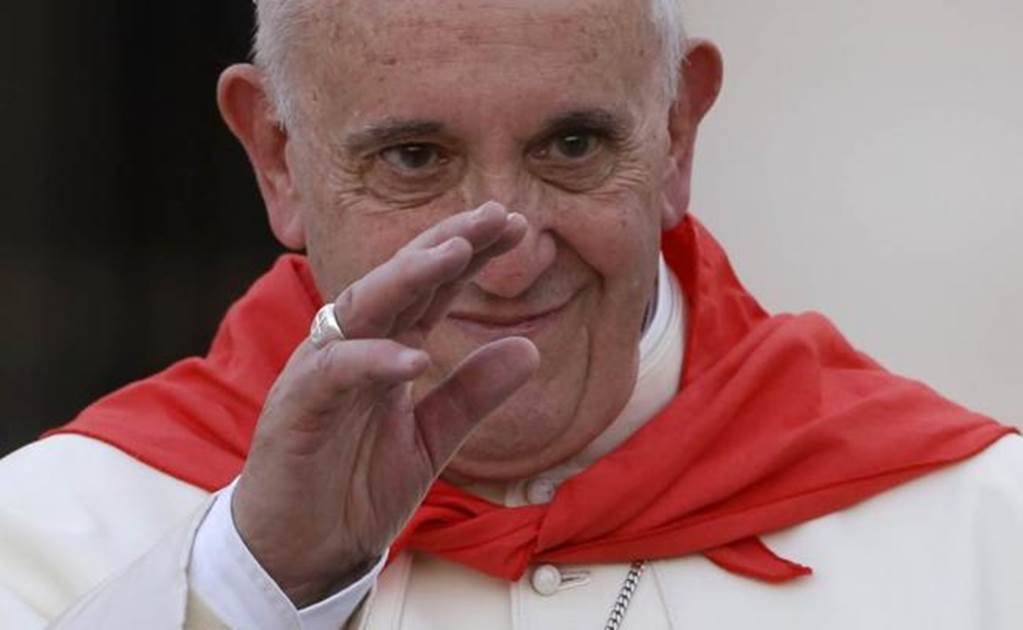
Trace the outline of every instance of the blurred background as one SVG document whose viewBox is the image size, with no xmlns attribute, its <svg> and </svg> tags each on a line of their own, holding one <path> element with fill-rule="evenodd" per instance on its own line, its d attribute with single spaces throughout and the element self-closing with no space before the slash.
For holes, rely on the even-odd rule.
<svg viewBox="0 0 1023 630">
<path fill-rule="evenodd" d="M 744 281 L 771 310 L 823 310 L 857 346 L 895 371 L 923 380 L 954 400 L 1007 422 L 1023 425 L 1023 36 L 1023 3 L 1018 0 L 864 0 L 829 2 L 814 0 L 687 0 L 692 33 L 712 37 L 724 50 L 726 83 L 721 99 L 701 130 L 692 206 L 725 243 Z"/>
<path fill-rule="evenodd" d="M 862 348 L 895 370 L 916 376 L 963 403 L 1011 422 L 1023 423 L 1023 155 L 1022 4 L 1015 0 L 869 0 L 823 4 L 814 0 L 688 0 L 692 33 L 714 38 L 725 52 L 726 90 L 702 131 L 693 208 L 726 244 L 744 280 L 772 310 L 824 310 Z M 224 310 L 281 253 L 264 224 L 261 202 L 243 153 L 219 121 L 214 100 L 215 79 L 222 67 L 247 55 L 252 27 L 251 0 L 146 3 L 133 0 L 38 0 L 0 5 L 0 209 L 0 313 L 0 455 L 71 419 L 88 401 L 185 356 L 203 352 Z"/>
<path fill-rule="evenodd" d="M 0 350 L 0 454 L 32 439 L 42 430 L 65 422 L 96 397 L 187 355 L 203 352 L 223 311 L 279 252 L 266 227 L 259 197 L 243 153 L 220 122 L 214 98 L 218 71 L 247 54 L 252 25 L 250 0 L 143 2 L 132 0 L 31 0 L 0 5 L 0 143 L 0 294 L 3 300 Z"/>
</svg>

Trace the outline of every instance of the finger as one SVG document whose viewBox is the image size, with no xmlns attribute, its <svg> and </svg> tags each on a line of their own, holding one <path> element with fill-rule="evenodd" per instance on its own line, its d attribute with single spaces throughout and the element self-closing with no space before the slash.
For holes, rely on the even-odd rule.
<svg viewBox="0 0 1023 630">
<path fill-rule="evenodd" d="M 517 214 L 508 214 L 497 204 L 485 205 L 478 210 L 453 217 L 430 229 L 401 250 L 391 259 L 345 290 L 336 303 L 337 313 L 348 338 L 390 337 L 415 325 L 425 313 L 437 311 L 430 306 L 436 289 L 443 284 L 461 281 L 467 269 L 473 269 L 473 276 L 489 260 L 512 249 L 524 236 L 528 228 L 525 218 Z M 438 235 L 452 236 L 448 240 L 424 250 Z"/>
<path fill-rule="evenodd" d="M 438 476 L 478 423 L 526 383 L 539 366 L 540 356 L 532 342 L 524 338 L 506 338 L 486 345 L 465 359 L 448 378 L 417 405 L 415 415 L 420 441 L 434 467 L 434 474 Z"/>
<path fill-rule="evenodd" d="M 428 307 L 419 314 L 418 324 L 424 331 L 428 331 L 444 318 L 457 297 L 465 287 L 483 268 L 486 264 L 515 248 L 524 238 L 528 230 L 528 223 L 522 215 L 512 214 L 509 218 L 509 225 L 505 233 L 500 240 L 486 250 L 483 254 L 473 258 L 469 265 L 458 279 L 450 283 L 443 285 L 436 290 Z"/>
<path fill-rule="evenodd" d="M 321 349 L 315 349 L 309 344 L 300 348 L 295 357 L 296 367 L 294 385 L 290 389 L 290 404 L 296 405 L 307 412 L 316 413 L 333 409 L 350 393 L 369 386 L 389 387 L 400 383 L 412 381 L 422 375 L 430 365 L 430 358 L 425 352 L 405 346 L 395 341 L 383 339 L 336 341 Z"/>
<path fill-rule="evenodd" d="M 468 268 L 463 274 L 463 280 L 475 275 L 487 262 L 512 250 L 522 242 L 528 232 L 529 226 L 527 219 L 520 213 L 512 213 L 507 216 L 505 228 L 498 238 L 484 248 L 477 248 L 477 254 L 472 260 Z"/>
<path fill-rule="evenodd" d="M 450 286 L 450 283 L 443 285 L 437 289 L 430 292 L 399 314 L 394 323 L 393 330 L 399 333 L 396 337 L 408 343 L 408 340 L 402 339 L 401 331 L 406 331 L 413 328 L 419 324 L 423 317 L 430 309 L 439 291 L 442 291 L 444 287 Z"/>
<path fill-rule="evenodd" d="M 374 269 L 344 291 L 335 303 L 335 311 L 345 336 L 349 339 L 382 338 L 391 336 L 397 318 L 406 309 L 431 296 L 437 286 L 457 279 L 472 262 L 473 248 L 464 238 L 455 237 L 440 245 L 424 250 L 404 249 L 382 265 Z"/>
<path fill-rule="evenodd" d="M 477 211 L 456 216 L 442 223 L 413 240 L 406 248 L 415 249 L 433 241 L 438 235 L 448 236 L 455 232 L 460 234 L 454 238 L 464 238 L 474 249 L 472 260 L 462 275 L 451 283 L 463 283 L 477 273 L 488 261 L 513 249 L 524 237 L 528 229 L 528 223 L 523 215 L 516 213 L 508 214 L 497 202 L 490 202 L 480 207 Z M 407 308 L 406 312 L 400 315 L 398 319 L 412 325 L 429 308 L 433 293 L 441 287 L 432 287 L 428 297 L 421 298 Z M 495 220 L 503 215 L 503 220 Z"/>
<path fill-rule="evenodd" d="M 504 206 L 491 200 L 472 211 L 459 213 L 438 223 L 417 236 L 406 245 L 406 249 L 424 249 L 433 247 L 455 237 L 462 237 L 469 241 L 475 249 L 485 248 L 497 240 L 507 225 L 508 213 Z"/>
</svg>

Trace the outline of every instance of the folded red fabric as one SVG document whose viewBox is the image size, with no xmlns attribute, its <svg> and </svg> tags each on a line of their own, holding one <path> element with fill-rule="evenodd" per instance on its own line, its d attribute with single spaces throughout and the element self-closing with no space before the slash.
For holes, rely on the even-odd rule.
<svg viewBox="0 0 1023 630">
<path fill-rule="evenodd" d="M 681 283 L 687 302 L 686 352 L 679 392 L 672 402 L 623 445 L 562 485 L 549 505 L 509 508 L 486 501 L 439 480 L 394 546 L 393 555 L 406 548 L 434 553 L 489 574 L 515 580 L 534 562 L 618 562 L 702 553 L 728 571 L 771 582 L 785 581 L 809 573 L 811 569 L 774 555 L 758 537 L 841 509 L 944 466 L 971 457 L 1014 429 L 962 408 L 919 383 L 892 374 L 853 347 L 819 314 L 769 316 L 738 281 L 722 248 L 694 217 L 688 217 L 677 229 L 664 235 L 663 254 Z M 311 320 L 321 302 L 303 257 L 285 256 L 229 310 L 206 357 L 189 359 L 98 401 L 58 433 L 75 433 L 100 439 L 177 478 L 212 491 L 229 483 L 241 470 L 265 396 L 294 348 L 305 338 Z"/>
</svg>

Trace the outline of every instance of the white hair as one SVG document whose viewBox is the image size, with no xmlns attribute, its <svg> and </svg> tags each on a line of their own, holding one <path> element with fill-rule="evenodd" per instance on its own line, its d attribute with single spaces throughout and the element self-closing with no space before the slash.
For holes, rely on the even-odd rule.
<svg viewBox="0 0 1023 630">
<path fill-rule="evenodd" d="M 277 119 L 284 125 L 294 120 L 295 108 L 292 89 L 287 70 L 290 65 L 289 55 L 294 48 L 293 44 L 307 22 L 314 18 L 310 6 L 320 0 L 253 0 L 256 8 L 256 30 L 253 49 L 253 58 L 266 74 L 268 83 L 267 88 L 276 110 Z M 673 100 L 678 89 L 679 69 L 686 49 L 686 34 L 683 11 L 683 0 L 652 0 L 651 14 L 663 51 L 664 88 L 668 97 Z"/>
<path fill-rule="evenodd" d="M 652 0 L 652 8 L 651 15 L 660 40 L 664 56 L 663 65 L 665 94 L 674 101 L 680 79 L 679 70 L 685 54 L 687 45 L 687 36 L 683 6 L 683 0 Z"/>
</svg>

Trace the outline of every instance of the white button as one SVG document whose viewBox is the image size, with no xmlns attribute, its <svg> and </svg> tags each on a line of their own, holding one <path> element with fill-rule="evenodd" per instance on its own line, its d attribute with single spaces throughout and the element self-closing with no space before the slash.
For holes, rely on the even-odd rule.
<svg viewBox="0 0 1023 630">
<path fill-rule="evenodd" d="M 531 584 L 535 592 L 543 596 L 551 596 L 559 591 L 562 581 L 561 573 L 558 568 L 552 565 L 543 565 L 536 568 L 532 575 Z"/>
<path fill-rule="evenodd" d="M 549 503 L 553 498 L 556 491 L 556 486 L 555 482 L 547 478 L 539 478 L 529 482 L 526 488 L 526 498 L 529 503 L 536 505 Z"/>
</svg>

